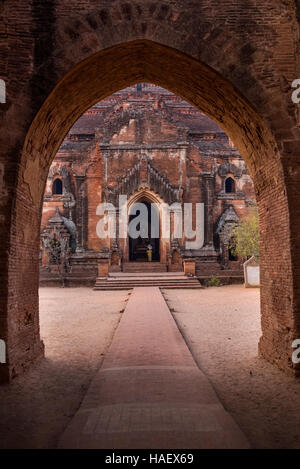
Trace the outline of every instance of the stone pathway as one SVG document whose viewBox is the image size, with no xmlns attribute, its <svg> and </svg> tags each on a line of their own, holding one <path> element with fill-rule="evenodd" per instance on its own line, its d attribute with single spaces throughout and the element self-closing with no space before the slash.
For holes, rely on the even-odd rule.
<svg viewBox="0 0 300 469">
<path fill-rule="evenodd" d="M 158 287 L 147 288 L 134 288 L 103 364 L 97 373 L 78 411 L 60 439 L 59 448 L 149 449 L 156 448 L 172 449 L 249 448 L 248 442 L 232 418 L 224 409 L 207 379 L 197 366 L 177 327 Z"/>
</svg>

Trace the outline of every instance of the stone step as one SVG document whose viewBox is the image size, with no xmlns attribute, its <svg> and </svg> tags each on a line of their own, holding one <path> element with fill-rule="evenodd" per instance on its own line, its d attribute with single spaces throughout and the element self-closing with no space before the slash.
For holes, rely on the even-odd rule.
<svg viewBox="0 0 300 469">
<path fill-rule="evenodd" d="M 143 272 L 160 273 L 167 272 L 167 270 L 165 267 L 164 269 L 160 268 L 150 268 L 148 269 L 144 267 L 140 267 L 140 268 L 129 269 L 123 268 L 123 272 L 126 273 L 145 273 Z"/>
<path fill-rule="evenodd" d="M 104 281 L 99 281 L 101 280 L 95 282 L 96 285 L 103 284 L 116 285 L 120 285 L 133 284 L 137 285 L 141 284 L 145 285 L 149 284 L 154 285 L 173 284 L 175 285 L 180 284 L 197 284 L 200 282 L 196 281 L 142 281 L 144 280 L 138 281 L 133 281 L 135 280 L 129 281 L 116 282 Z"/>
<path fill-rule="evenodd" d="M 101 283 L 106 283 L 118 285 L 119 284 L 134 283 L 138 284 L 139 283 L 156 283 L 160 284 L 165 283 L 172 283 L 176 284 L 181 283 L 199 283 L 197 279 L 193 278 L 168 279 L 149 279 L 145 278 L 135 279 L 113 279 L 115 280 L 98 278 L 96 281 L 96 284 Z"/>
<path fill-rule="evenodd" d="M 148 276 L 140 275 L 138 276 L 128 276 L 113 278 L 109 277 L 108 276 L 107 281 L 112 282 L 116 282 L 116 281 L 120 282 L 125 281 L 139 281 L 143 280 L 152 281 L 176 281 L 187 280 L 191 280 L 191 279 L 184 276 L 173 277 L 169 277 L 165 276 L 166 277 L 160 276 Z M 102 281 L 105 279 L 98 276 L 97 280 Z"/>
<path fill-rule="evenodd" d="M 123 278 L 121 277 L 128 278 L 139 278 L 143 277 L 152 278 L 177 278 L 181 277 L 186 278 L 186 277 L 182 271 L 180 272 L 152 272 L 146 271 L 148 272 L 138 272 L 140 273 L 132 272 L 109 272 L 108 277 L 109 278 Z"/>
<path fill-rule="evenodd" d="M 167 272 L 167 265 L 166 263 L 152 262 L 131 262 L 127 263 L 123 263 L 123 272 Z"/>
<path fill-rule="evenodd" d="M 115 279 L 109 278 L 105 279 L 105 278 L 98 277 L 95 282 L 99 282 L 106 281 L 112 283 L 133 282 L 137 283 L 140 282 L 187 282 L 198 281 L 197 278 L 193 277 L 189 278 L 190 277 L 169 278 L 159 277 L 146 277 L 143 276 L 139 277 L 135 277 L 129 278 L 131 277 L 113 278 Z"/>
<path fill-rule="evenodd" d="M 125 279 L 116 278 L 112 279 L 104 279 L 98 278 L 94 287 L 94 290 L 122 290 L 131 289 L 135 287 L 156 287 L 168 289 L 186 289 L 190 288 L 195 289 L 199 289 L 203 288 L 201 284 L 197 279 L 193 278 L 183 277 L 179 279 L 177 278 L 170 279 L 164 278 L 157 279 L 143 277 L 138 279 L 137 278 Z"/>
<path fill-rule="evenodd" d="M 163 290 L 200 290 L 203 288 L 200 284 L 198 285 L 146 285 L 139 285 L 123 286 L 119 286 L 121 287 L 107 285 L 94 287 L 95 292 L 96 291 L 113 291 L 132 290 L 133 288 L 140 287 L 149 288 L 153 287 L 157 287 Z"/>
<path fill-rule="evenodd" d="M 102 281 L 104 282 L 97 282 L 96 281 L 95 286 L 102 285 L 118 286 L 129 285 L 159 285 L 175 285 L 173 286 L 180 285 L 201 285 L 199 281 L 191 282 L 142 282 L 133 282 L 135 281 L 129 282 L 108 282 Z"/>
</svg>

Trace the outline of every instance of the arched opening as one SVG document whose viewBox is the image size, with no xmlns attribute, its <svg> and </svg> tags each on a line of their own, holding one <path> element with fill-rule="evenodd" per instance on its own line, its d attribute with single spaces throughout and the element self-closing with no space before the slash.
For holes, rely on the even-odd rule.
<svg viewBox="0 0 300 469">
<path fill-rule="evenodd" d="M 63 185 L 61 179 L 57 178 L 56 178 L 53 183 L 52 188 L 52 194 L 55 195 L 62 195 L 63 191 Z"/>
<path fill-rule="evenodd" d="M 23 274 L 15 280 L 14 293 L 10 301 L 25 294 L 31 305 L 32 314 L 36 319 L 27 330 L 28 341 L 33 345 L 28 353 L 22 354 L 22 331 L 9 330 L 7 334 L 14 334 L 14 349 L 8 370 L 11 375 L 13 367 L 15 374 L 41 353 L 38 326 L 38 241 L 41 207 L 45 183 L 50 165 L 64 137 L 71 126 L 86 109 L 117 90 L 138 82 L 149 82 L 165 87 L 200 109 L 219 124 L 233 141 L 246 162 L 255 186 L 261 226 L 266 227 L 272 220 L 272 230 L 262 230 L 261 259 L 261 280 L 262 288 L 261 303 L 263 335 L 260 344 L 260 351 L 267 358 L 285 369 L 293 367 L 290 361 L 290 342 L 286 337 L 295 334 L 296 327 L 293 306 L 290 301 L 293 297 L 292 284 L 288 288 L 284 281 L 288 274 L 292 276 L 288 208 L 284 176 L 276 144 L 268 125 L 243 96 L 226 79 L 204 64 L 174 49 L 146 40 L 139 40 L 115 46 L 97 53 L 80 63 L 62 78 L 46 100 L 33 121 L 26 138 L 23 151 L 15 203 L 14 220 L 16 230 L 24 234 L 23 239 L 28 248 L 22 264 Z M 282 311 L 289 315 L 290 325 L 289 332 L 276 326 Z M 16 248 L 13 255 L 19 260 L 21 253 L 16 240 Z M 20 311 L 11 311 L 17 318 Z M 275 261 L 277 267 L 275 276 L 273 266 Z M 275 217 L 279 210 L 282 218 Z M 275 293 L 278 301 L 273 301 Z M 27 214 L 24 218 L 24 208 Z"/>
<path fill-rule="evenodd" d="M 135 262 L 149 262 L 148 254 L 149 248 L 151 251 L 151 262 L 158 262 L 160 258 L 159 215 L 157 207 L 147 199 L 141 199 L 138 203 L 143 205 L 147 217 L 146 226 L 147 232 L 139 234 L 137 237 L 134 232 L 135 227 L 141 233 L 141 223 L 136 223 L 134 220 L 141 216 L 141 211 L 138 207 L 135 211 L 135 204 L 131 205 L 129 214 L 129 260 Z M 132 225 L 134 229 L 130 229 Z M 132 213 L 134 209 L 135 214 Z"/>
<path fill-rule="evenodd" d="M 108 249 L 109 261 L 108 272 L 142 272 L 142 268 L 147 269 L 148 273 L 163 272 L 184 272 L 184 259 L 187 254 L 195 265 L 195 276 L 201 276 L 201 282 L 209 281 L 212 268 L 225 282 L 232 272 L 237 281 L 243 282 L 243 271 L 240 264 L 228 264 L 228 243 L 234 220 L 247 215 L 249 203 L 255 202 L 253 184 L 243 158 L 219 126 L 196 108 L 164 88 L 148 83 L 141 83 L 118 91 L 88 109 L 69 130 L 50 167 L 45 191 L 41 225 L 42 242 L 41 247 L 40 279 L 42 285 L 56 281 L 60 284 L 59 271 L 54 279 L 54 270 L 49 263 L 49 246 L 46 239 L 51 239 L 54 225 L 64 238 L 68 219 L 75 231 L 75 246 L 69 258 L 70 269 L 66 271 L 66 286 L 90 286 L 97 277 L 97 266 L 91 256 Z M 126 241 L 118 233 L 109 241 L 95 237 L 95 221 L 97 216 L 94 207 L 97 202 L 112 203 L 116 208 L 121 196 L 142 206 L 146 211 L 146 234 L 131 237 L 129 232 Z M 205 213 L 202 223 L 204 232 L 203 246 L 198 246 L 198 252 L 186 251 L 185 231 L 179 237 L 174 228 L 183 214 L 184 204 L 203 204 Z M 169 213 L 170 231 L 161 242 L 158 223 L 156 233 L 152 234 L 153 228 L 152 212 L 158 220 L 156 205 L 162 202 L 173 208 Z M 239 181 L 240 192 L 235 197 L 224 197 L 225 178 L 234 173 Z M 63 176 L 65 196 L 59 199 L 50 197 L 49 190 L 58 174 Z M 133 222 L 143 214 L 133 212 L 134 206 L 130 205 L 129 222 L 138 232 L 142 229 Z M 151 245 L 151 261 L 149 265 L 147 246 Z M 162 256 L 160 256 L 160 243 L 162 243 Z M 185 142 L 184 148 L 180 142 L 183 138 Z M 193 151 L 193 163 L 189 158 Z M 155 203 L 152 211 L 151 203 L 154 199 Z M 228 277 L 224 280 L 224 268 Z M 71 273 L 76 270 L 76 279 Z M 162 204 L 160 212 L 165 212 Z"/>
<path fill-rule="evenodd" d="M 234 193 L 235 193 L 235 182 L 233 178 L 229 177 L 225 180 L 225 193 L 229 194 Z"/>
</svg>

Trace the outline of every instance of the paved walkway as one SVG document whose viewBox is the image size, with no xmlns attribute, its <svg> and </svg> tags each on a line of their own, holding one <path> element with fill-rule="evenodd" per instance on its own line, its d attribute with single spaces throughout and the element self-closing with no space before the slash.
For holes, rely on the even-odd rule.
<svg viewBox="0 0 300 469">
<path fill-rule="evenodd" d="M 228 413 L 224 409 L 207 379 L 197 366 L 178 329 L 158 287 L 134 288 L 131 295 L 106 357 L 91 385 L 80 408 L 63 434 L 59 444 L 59 448 L 101 448 L 110 449 L 157 448 L 171 449 L 248 448 L 248 442 Z"/>
</svg>

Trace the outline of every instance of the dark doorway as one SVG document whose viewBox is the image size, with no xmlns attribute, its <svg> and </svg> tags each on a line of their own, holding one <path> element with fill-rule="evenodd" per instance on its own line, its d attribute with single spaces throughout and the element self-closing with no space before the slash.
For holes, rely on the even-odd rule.
<svg viewBox="0 0 300 469">
<path fill-rule="evenodd" d="M 139 201 L 139 203 L 142 203 L 146 206 L 148 215 L 148 237 L 144 238 L 140 236 L 135 239 L 129 236 L 129 260 L 137 262 L 148 262 L 147 247 L 150 243 L 152 247 L 152 262 L 160 262 L 160 241 L 159 237 L 151 237 L 151 225 L 153 221 L 152 219 L 153 215 L 157 218 L 159 224 L 159 214 L 156 208 L 154 208 L 155 212 L 153 213 L 151 209 L 151 204 L 147 201 Z M 136 215 L 129 215 L 129 223 L 135 218 L 140 215 L 138 210 Z M 138 225 L 136 229 L 141 229 Z"/>
</svg>

